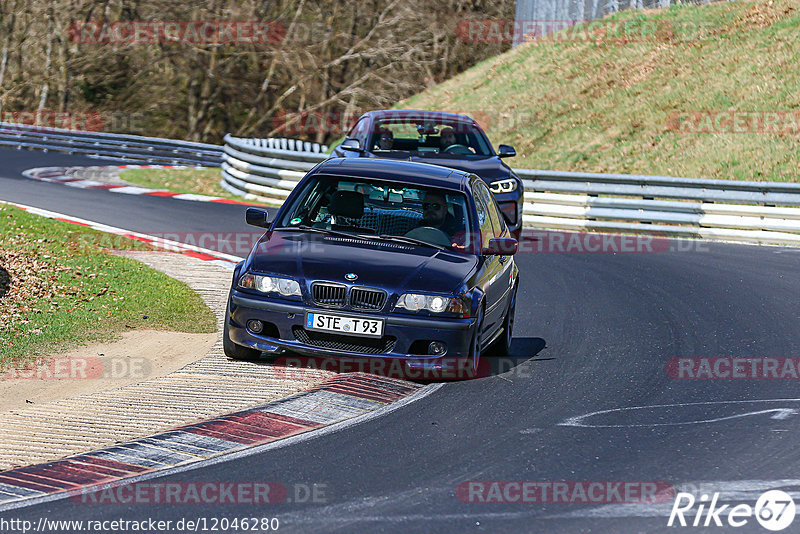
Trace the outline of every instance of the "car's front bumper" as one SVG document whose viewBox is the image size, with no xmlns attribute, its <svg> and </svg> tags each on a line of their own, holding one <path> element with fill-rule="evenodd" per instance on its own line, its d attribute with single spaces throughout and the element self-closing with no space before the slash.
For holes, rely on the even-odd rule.
<svg viewBox="0 0 800 534">
<path fill-rule="evenodd" d="M 475 318 L 460 319 L 456 318 L 414 317 L 405 315 L 375 314 L 312 307 L 299 302 L 295 303 L 281 302 L 232 289 L 230 296 L 229 338 L 236 344 L 268 352 L 277 352 L 283 349 L 310 356 L 324 357 L 387 358 L 395 359 L 432 360 L 466 358 L 469 354 L 475 323 Z M 336 334 L 320 336 L 318 332 L 310 332 L 304 329 L 306 315 L 309 311 L 339 315 L 384 319 L 383 339 L 388 350 L 358 350 L 359 341 L 366 338 Z M 420 353 L 420 347 L 426 347 L 432 341 L 444 342 L 447 348 L 445 354 L 433 355 Z M 266 326 L 259 335 L 247 329 L 246 325 L 249 320 L 259 320 Z M 341 345 L 329 346 L 328 338 L 341 338 Z M 325 338 L 325 343 L 320 342 L 319 337 Z"/>
</svg>

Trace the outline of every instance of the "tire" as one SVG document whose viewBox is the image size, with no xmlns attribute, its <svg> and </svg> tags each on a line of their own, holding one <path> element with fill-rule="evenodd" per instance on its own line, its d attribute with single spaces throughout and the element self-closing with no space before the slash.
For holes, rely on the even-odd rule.
<svg viewBox="0 0 800 534">
<path fill-rule="evenodd" d="M 516 286 L 513 291 L 509 308 L 503 323 L 503 334 L 495 343 L 494 352 L 496 356 L 502 357 L 506 357 L 510 355 L 510 349 L 512 341 L 517 291 Z"/>
<path fill-rule="evenodd" d="M 260 359 L 261 351 L 236 344 L 229 338 L 230 318 L 230 313 L 229 302 L 226 308 L 223 330 L 223 350 L 226 356 L 231 359 L 249 361 Z"/>
<path fill-rule="evenodd" d="M 481 344 L 481 332 L 484 314 L 484 310 L 481 306 L 476 322 L 476 328 L 471 343 L 469 354 L 467 358 L 468 362 L 471 362 L 471 374 L 468 378 L 477 378 L 481 353 L 482 349 Z"/>
</svg>

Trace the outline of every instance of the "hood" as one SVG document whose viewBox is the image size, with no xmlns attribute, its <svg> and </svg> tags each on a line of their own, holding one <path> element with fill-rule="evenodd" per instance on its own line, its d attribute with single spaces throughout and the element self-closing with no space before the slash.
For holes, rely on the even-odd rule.
<svg viewBox="0 0 800 534">
<path fill-rule="evenodd" d="M 265 235 L 253 250 L 246 267 L 257 272 L 281 274 L 297 278 L 302 284 L 318 280 L 330 281 L 352 285 L 384 288 L 390 293 L 400 293 L 409 291 L 453 293 L 477 266 L 477 257 L 465 254 L 458 254 L 431 248 L 391 242 L 288 231 L 274 231 Z M 351 282 L 344 279 L 347 273 L 355 273 L 359 278 Z"/>
<path fill-rule="evenodd" d="M 441 166 L 464 171 L 476 174 L 487 182 L 491 182 L 496 180 L 509 178 L 511 176 L 510 171 L 503 163 L 498 156 L 488 156 L 479 158 L 469 159 L 462 157 L 450 157 L 444 156 L 431 156 L 427 157 L 417 156 L 408 157 L 410 161 L 418 162 Z"/>
</svg>

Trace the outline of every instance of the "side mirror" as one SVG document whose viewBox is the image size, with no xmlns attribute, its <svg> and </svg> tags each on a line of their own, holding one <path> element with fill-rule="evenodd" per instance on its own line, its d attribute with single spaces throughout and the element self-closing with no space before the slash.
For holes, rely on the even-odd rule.
<svg viewBox="0 0 800 534">
<path fill-rule="evenodd" d="M 365 151 L 361 146 L 359 140 L 354 138 L 347 138 L 341 143 L 340 148 L 343 150 L 356 152 L 361 154 Z"/>
<path fill-rule="evenodd" d="M 260 227 L 267 228 L 271 223 L 269 211 L 258 208 L 247 208 L 246 213 L 246 220 L 247 224 Z"/>
<path fill-rule="evenodd" d="M 509 145 L 502 144 L 498 146 L 498 156 L 501 158 L 512 157 L 516 157 L 516 152 L 513 147 Z"/>
<path fill-rule="evenodd" d="M 508 237 L 501 237 L 499 238 L 494 238 L 490 239 L 487 247 L 483 249 L 482 253 L 485 255 L 499 255 L 503 256 L 508 255 L 514 255 L 518 250 L 518 242 L 516 239 Z"/>
</svg>

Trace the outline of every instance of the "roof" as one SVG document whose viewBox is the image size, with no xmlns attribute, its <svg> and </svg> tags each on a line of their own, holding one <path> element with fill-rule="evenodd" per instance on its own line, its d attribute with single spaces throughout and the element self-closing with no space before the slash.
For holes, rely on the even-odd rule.
<svg viewBox="0 0 800 534">
<path fill-rule="evenodd" d="M 332 158 L 324 161 L 309 172 L 308 176 L 320 174 L 382 180 L 435 188 L 463 191 L 467 187 L 471 174 L 466 172 L 435 165 L 401 160 L 353 157 L 355 158 Z"/>
<path fill-rule="evenodd" d="M 461 122 L 476 123 L 474 119 L 465 115 L 454 113 L 426 110 L 378 110 L 370 111 L 364 115 L 370 115 L 376 120 L 396 119 L 407 120 L 429 120 L 443 122 Z"/>
</svg>

